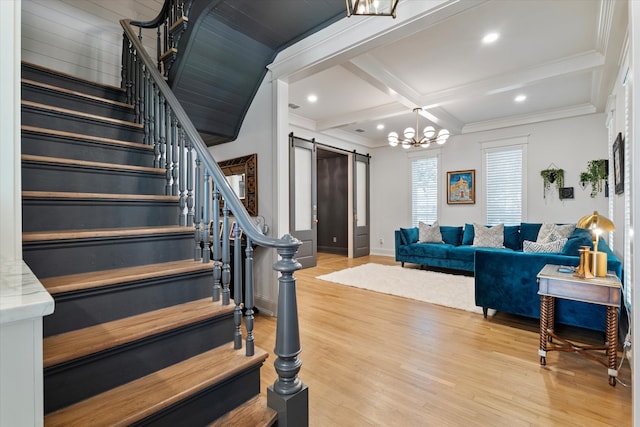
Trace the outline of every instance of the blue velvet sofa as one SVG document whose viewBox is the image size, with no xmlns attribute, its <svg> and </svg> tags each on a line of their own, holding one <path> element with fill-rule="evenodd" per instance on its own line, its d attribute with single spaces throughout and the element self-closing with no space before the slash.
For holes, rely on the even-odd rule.
<svg viewBox="0 0 640 427">
<path fill-rule="evenodd" d="M 476 305 L 482 307 L 486 317 L 487 310 L 492 309 L 533 318 L 539 318 L 540 308 L 540 298 L 538 294 L 537 273 L 547 264 L 577 266 L 579 262 L 578 249 L 582 246 L 592 246 L 591 236 L 587 230 L 576 228 L 560 253 L 536 252 L 523 252 L 522 247 L 525 240 L 535 241 L 542 224 L 524 223 L 517 226 L 504 226 L 504 248 L 489 248 L 473 246 L 473 225 L 467 224 L 463 227 L 440 226 L 443 243 L 418 243 L 418 228 L 403 228 L 395 231 L 395 259 L 404 266 L 405 262 L 423 266 L 470 272 L 475 276 L 475 297 Z M 556 322 L 605 332 L 605 308 L 596 305 L 572 301 L 558 300 L 556 307 Z M 600 239 L 598 246 L 599 251 L 607 253 L 607 268 L 622 278 L 622 264 L 611 251 L 604 240 Z"/>
</svg>

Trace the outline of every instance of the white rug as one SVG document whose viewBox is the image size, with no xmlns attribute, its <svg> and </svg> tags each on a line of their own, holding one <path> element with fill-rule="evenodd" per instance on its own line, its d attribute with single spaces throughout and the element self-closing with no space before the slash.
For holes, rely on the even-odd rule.
<svg viewBox="0 0 640 427">
<path fill-rule="evenodd" d="M 417 300 L 477 313 L 482 313 L 482 308 L 475 305 L 475 298 L 474 277 L 450 274 L 397 266 L 391 266 L 372 263 L 368 263 L 356 267 L 344 269 L 339 271 L 316 277 L 319 279 L 336 283 Z M 492 315 L 493 310 L 489 310 Z"/>
</svg>

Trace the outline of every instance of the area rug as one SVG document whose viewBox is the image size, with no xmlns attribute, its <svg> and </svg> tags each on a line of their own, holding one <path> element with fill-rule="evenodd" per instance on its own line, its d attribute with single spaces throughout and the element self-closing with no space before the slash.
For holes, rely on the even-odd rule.
<svg viewBox="0 0 640 427">
<path fill-rule="evenodd" d="M 450 274 L 412 268 L 408 268 L 370 263 L 369 263 L 316 277 L 319 279 L 336 283 L 412 299 L 472 312 L 482 313 L 482 308 L 475 305 L 475 298 L 474 277 Z M 489 309 L 489 315 L 493 315 L 494 311 Z"/>
</svg>

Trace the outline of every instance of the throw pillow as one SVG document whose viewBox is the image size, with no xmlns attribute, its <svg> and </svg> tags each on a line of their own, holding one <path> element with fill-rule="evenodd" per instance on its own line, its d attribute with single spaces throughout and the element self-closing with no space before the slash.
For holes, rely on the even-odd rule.
<svg viewBox="0 0 640 427">
<path fill-rule="evenodd" d="M 418 243 L 443 243 L 442 237 L 439 225 L 437 221 L 430 226 L 427 224 L 419 221 L 419 234 Z"/>
<path fill-rule="evenodd" d="M 538 252 L 553 253 L 560 253 L 569 239 L 565 238 L 545 243 L 535 242 L 527 240 L 523 242 L 523 252 L 533 252 L 540 253 Z"/>
<path fill-rule="evenodd" d="M 474 240 L 474 226 L 471 224 L 466 223 L 464 227 L 463 235 L 462 240 L 462 245 L 472 245 Z"/>
<path fill-rule="evenodd" d="M 556 240 L 570 237 L 574 231 L 576 227 L 576 224 L 570 224 L 558 225 L 556 224 L 554 228 L 554 232 L 553 232 L 558 238 Z"/>
<path fill-rule="evenodd" d="M 504 240 L 504 224 L 499 224 L 491 227 L 487 227 L 474 223 L 474 234 L 473 246 L 478 247 L 504 248 L 503 242 Z"/>
<path fill-rule="evenodd" d="M 543 224 L 539 232 L 536 242 L 541 243 L 546 243 L 566 238 L 569 238 L 575 229 L 576 225 L 574 224 L 556 225 L 558 224 Z"/>
<path fill-rule="evenodd" d="M 541 223 L 521 223 L 520 228 L 521 241 L 527 240 L 532 241 L 536 241 L 540 229 L 542 225 Z"/>
<path fill-rule="evenodd" d="M 555 224 L 551 223 L 543 223 L 539 230 L 537 237 L 536 242 L 541 243 L 549 242 L 554 240 L 553 235 Z"/>
<path fill-rule="evenodd" d="M 562 250 L 562 254 L 566 255 L 577 256 L 579 255 L 579 249 L 583 246 L 588 246 L 592 249 L 592 237 L 591 233 L 587 230 L 579 228 L 576 228 L 567 241 Z"/>
<path fill-rule="evenodd" d="M 461 226 L 440 226 L 440 229 L 444 243 L 451 244 L 449 245 L 459 246 L 461 243 L 462 232 L 463 230 Z"/>
<path fill-rule="evenodd" d="M 504 230 L 504 246 L 514 250 L 518 250 L 522 248 L 520 238 L 520 225 L 510 226 L 505 225 Z"/>
<path fill-rule="evenodd" d="M 400 232 L 401 242 L 403 244 L 409 244 L 416 243 L 418 240 L 419 235 L 417 226 L 412 228 L 400 228 Z"/>
</svg>

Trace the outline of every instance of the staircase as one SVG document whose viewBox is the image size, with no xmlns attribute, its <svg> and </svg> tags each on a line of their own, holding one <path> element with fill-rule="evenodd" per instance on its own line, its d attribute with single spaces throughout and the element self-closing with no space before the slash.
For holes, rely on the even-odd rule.
<svg viewBox="0 0 640 427">
<path fill-rule="evenodd" d="M 193 226 L 178 226 L 180 215 L 179 197 L 165 195 L 165 169 L 154 168 L 154 147 L 144 144 L 143 126 L 135 123 L 133 107 L 125 103 L 125 93 L 119 88 L 102 86 L 31 64 L 22 64 L 22 172 L 23 194 L 23 259 L 55 299 L 55 312 L 44 319 L 44 395 L 45 425 L 109 425 L 197 426 L 202 425 L 272 425 L 277 415 L 260 395 L 260 369 L 268 354 L 257 348 L 252 356 L 246 356 L 245 350 L 233 350 L 234 306 L 212 301 L 212 264 L 193 261 L 195 241 Z"/>
</svg>

